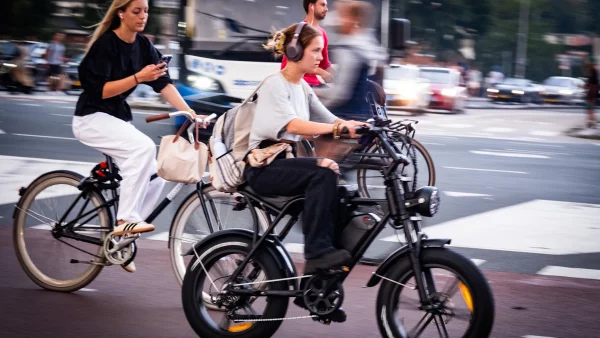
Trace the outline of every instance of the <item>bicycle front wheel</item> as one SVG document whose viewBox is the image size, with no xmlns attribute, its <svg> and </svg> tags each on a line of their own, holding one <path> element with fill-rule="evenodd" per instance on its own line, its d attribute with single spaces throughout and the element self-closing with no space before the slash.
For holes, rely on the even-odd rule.
<svg viewBox="0 0 600 338">
<path fill-rule="evenodd" d="M 77 236 L 83 236 L 102 244 L 110 228 L 110 213 L 104 205 L 104 198 L 97 192 L 80 193 L 78 186 L 83 177 L 77 173 L 66 171 L 58 171 L 46 174 L 35 180 L 27 189 L 18 204 L 14 220 L 13 239 L 16 255 L 21 266 L 31 280 L 41 287 L 52 291 L 71 292 L 85 287 L 99 274 L 105 261 L 103 246 L 65 237 L 60 234 L 67 233 Z M 87 217 L 79 217 L 88 213 Z M 71 222 L 71 226 L 65 226 Z"/>
<path fill-rule="evenodd" d="M 211 185 L 202 189 L 206 209 L 204 209 L 197 192 L 190 194 L 180 207 L 173 220 L 169 237 L 169 244 L 172 267 L 177 280 L 181 285 L 191 256 L 182 256 L 196 243 L 212 233 L 220 230 L 237 228 L 254 230 L 251 206 L 238 201 L 243 195 L 235 193 L 223 193 L 218 191 Z M 266 214 L 262 209 L 254 208 L 258 217 L 258 229 L 263 232 L 268 228 L 269 222 Z M 210 227 L 206 215 L 209 215 Z"/>
<path fill-rule="evenodd" d="M 489 337 L 493 326 L 495 313 L 493 295 L 485 277 L 475 264 L 465 257 L 446 248 L 427 248 L 421 251 L 420 262 L 427 297 L 425 304 L 421 303 L 414 271 L 409 258 L 395 264 L 380 286 L 376 305 L 378 326 L 383 336 L 392 338 L 434 337 L 447 338 L 452 337 L 475 338 Z"/>
</svg>

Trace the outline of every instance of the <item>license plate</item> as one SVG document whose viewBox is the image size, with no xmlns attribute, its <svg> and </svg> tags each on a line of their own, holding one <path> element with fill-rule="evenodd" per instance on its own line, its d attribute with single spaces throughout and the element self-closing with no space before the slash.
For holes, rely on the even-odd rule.
<svg viewBox="0 0 600 338">
<path fill-rule="evenodd" d="M 510 98 L 510 96 L 508 95 L 500 95 L 500 98 Z"/>
<path fill-rule="evenodd" d="M 74 86 L 81 86 L 81 82 L 79 81 L 73 81 L 72 84 Z"/>
</svg>

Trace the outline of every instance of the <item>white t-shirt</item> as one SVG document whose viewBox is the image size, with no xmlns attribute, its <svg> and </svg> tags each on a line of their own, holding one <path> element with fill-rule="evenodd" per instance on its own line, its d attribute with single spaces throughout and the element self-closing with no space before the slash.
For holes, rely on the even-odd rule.
<svg viewBox="0 0 600 338">
<path fill-rule="evenodd" d="M 263 140 L 272 140 L 277 141 L 281 140 L 300 141 L 302 137 L 299 135 L 291 134 L 285 131 L 287 124 L 294 119 L 310 120 L 311 121 L 325 123 L 333 123 L 337 118 L 320 101 L 306 82 L 302 79 L 303 84 L 294 84 L 287 81 L 280 72 L 265 81 L 258 92 L 257 105 L 250 135 L 249 150 L 256 148 Z M 309 93 L 308 99 L 304 91 Z"/>
</svg>

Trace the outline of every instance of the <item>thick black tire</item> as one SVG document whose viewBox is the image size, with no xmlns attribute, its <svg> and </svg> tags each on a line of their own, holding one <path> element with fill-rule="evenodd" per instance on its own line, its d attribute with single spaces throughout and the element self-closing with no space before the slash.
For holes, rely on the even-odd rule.
<svg viewBox="0 0 600 338">
<path fill-rule="evenodd" d="M 206 275 L 200 263 L 192 270 L 198 258 L 194 257 L 190 262 L 183 281 L 182 290 L 182 300 L 184 312 L 189 323 L 200 338 L 208 338 L 232 337 L 245 338 L 261 338 L 272 337 L 283 321 L 271 321 L 257 322 L 247 330 L 240 332 L 229 332 L 214 326 L 211 318 L 207 318 L 205 302 L 196 302 L 203 297 L 197 295 L 197 285 Z M 244 237 L 233 236 L 226 238 L 219 238 L 199 249 L 198 254 L 203 260 L 204 265 L 209 269 L 213 262 L 225 253 L 233 253 L 248 254 L 252 247 L 252 240 Z M 263 268 L 266 280 L 280 279 L 286 277 L 283 271 L 278 268 L 275 258 L 270 255 L 268 250 L 258 250 L 253 259 Z M 267 297 L 267 304 L 262 318 L 282 318 L 286 315 L 289 299 L 285 297 Z M 288 290 L 288 284 L 284 281 L 269 283 L 270 290 Z M 208 280 L 202 283 L 210 283 Z"/>
<path fill-rule="evenodd" d="M 453 272 L 468 288 L 471 294 L 475 311 L 470 325 L 463 338 L 482 338 L 489 337 L 493 327 L 495 314 L 494 299 L 491 289 L 484 275 L 471 260 L 453 251 L 445 248 L 426 248 L 421 251 L 421 257 L 422 267 L 440 267 Z M 401 285 L 383 280 L 378 293 L 376 309 L 376 315 L 378 324 L 382 337 L 395 338 L 404 338 L 394 324 L 398 321 L 394 314 L 395 303 L 403 288 Z M 412 267 L 409 259 L 405 259 L 392 266 L 388 272 L 386 277 L 396 281 L 407 281 L 413 274 Z"/>
</svg>

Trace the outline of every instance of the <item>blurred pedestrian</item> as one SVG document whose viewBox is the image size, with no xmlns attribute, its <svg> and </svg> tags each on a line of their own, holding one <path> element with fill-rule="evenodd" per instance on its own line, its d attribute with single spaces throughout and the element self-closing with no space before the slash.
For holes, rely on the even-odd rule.
<svg viewBox="0 0 600 338">
<path fill-rule="evenodd" d="M 327 0 L 303 0 L 303 6 L 307 14 L 306 18 L 302 21 L 309 23 L 314 28 L 318 29 L 322 34 L 324 41 L 324 46 L 322 53 L 323 58 L 314 74 L 306 73 L 304 76 L 304 80 L 312 87 L 319 87 L 326 86 L 319 79 L 317 75 L 321 77 L 325 83 L 329 83 L 333 81 L 333 76 L 334 72 L 328 54 L 328 37 L 326 32 L 323 28 L 319 26 L 319 23 L 325 19 L 328 11 Z M 281 65 L 281 69 L 284 69 L 288 61 L 287 56 L 284 55 Z"/>
<path fill-rule="evenodd" d="M 595 128 L 597 123 L 595 115 L 594 107 L 596 103 L 598 96 L 599 85 L 598 78 L 598 72 L 596 68 L 596 61 L 594 57 L 590 57 L 590 59 L 587 63 L 586 68 L 587 68 L 586 99 L 586 105 L 587 119 L 586 126 L 589 128 Z"/>
<path fill-rule="evenodd" d="M 372 50 L 377 47 L 365 32 L 373 22 L 373 6 L 365 1 L 339 1 L 338 21 L 335 27 L 339 39 L 336 43 L 336 47 L 332 52 L 332 57 L 336 65 L 336 76 L 331 86 L 326 88 L 315 88 L 315 92 L 325 106 L 334 114 L 342 119 L 349 120 L 365 121 L 373 116 L 370 105 L 366 98 L 369 91 L 373 91 L 374 96 L 380 93 L 372 88 L 378 84 L 369 81 L 368 77 L 371 69 Z M 316 140 L 317 155 L 326 157 L 338 161 L 342 160 L 343 154 L 347 153 L 356 143 L 346 145 L 340 142 L 330 142 L 321 138 Z M 375 96 L 376 101 L 381 102 L 379 96 Z"/>
<path fill-rule="evenodd" d="M 62 33 L 55 33 L 53 36 L 53 40 L 49 43 L 46 54 L 46 59 L 48 63 L 49 68 L 48 75 L 48 92 L 61 91 L 64 78 L 62 70 L 63 60 L 65 52 L 65 47 L 62 43 L 66 35 Z"/>
</svg>

